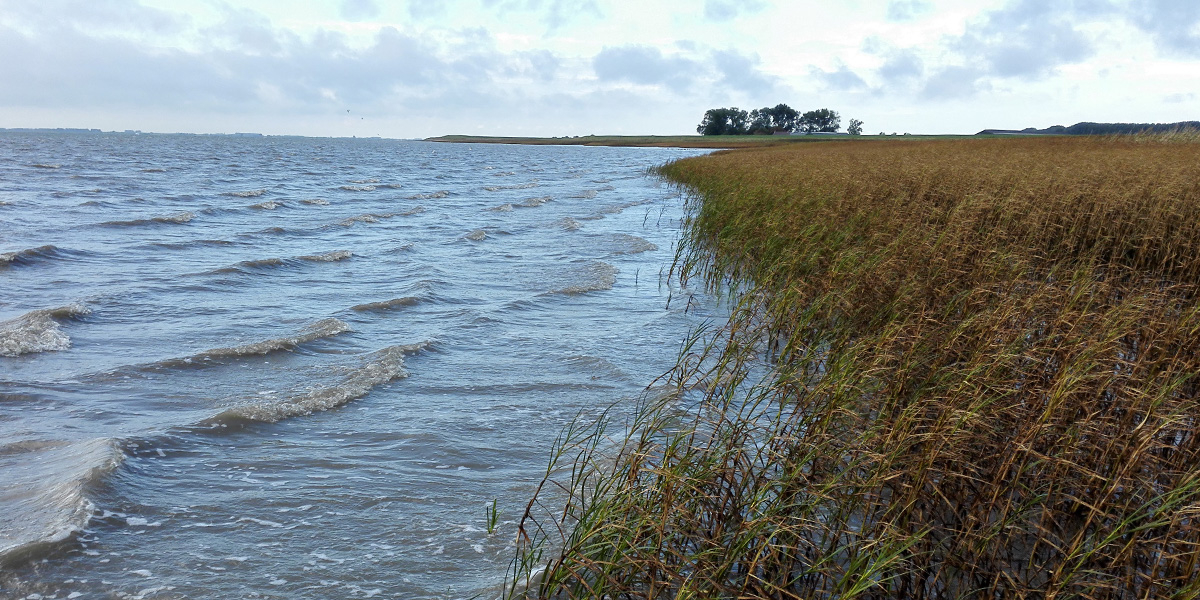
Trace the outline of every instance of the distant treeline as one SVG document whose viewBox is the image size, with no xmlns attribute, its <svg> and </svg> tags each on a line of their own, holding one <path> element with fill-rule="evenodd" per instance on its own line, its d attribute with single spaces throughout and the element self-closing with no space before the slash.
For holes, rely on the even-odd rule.
<svg viewBox="0 0 1200 600">
<path fill-rule="evenodd" d="M 1146 132 L 1155 133 L 1163 133 L 1183 129 L 1200 129 L 1200 121 L 1186 121 L 1173 123 L 1106 123 L 1082 122 L 1069 126 L 1058 125 L 1042 129 L 1032 127 L 1019 130 L 987 129 L 982 131 L 977 135 L 994 134 L 1041 134 L 1064 135 L 1095 135 L 1130 134 Z"/>
<path fill-rule="evenodd" d="M 824 108 L 801 113 L 785 104 L 779 104 L 774 107 L 765 107 L 747 112 L 736 107 L 711 109 L 706 112 L 696 129 L 697 133 L 707 136 L 718 135 L 770 135 L 778 133 L 836 133 L 841 125 L 841 117 L 838 112 Z M 863 122 L 852 118 L 848 127 L 848 135 L 861 135 Z"/>
</svg>

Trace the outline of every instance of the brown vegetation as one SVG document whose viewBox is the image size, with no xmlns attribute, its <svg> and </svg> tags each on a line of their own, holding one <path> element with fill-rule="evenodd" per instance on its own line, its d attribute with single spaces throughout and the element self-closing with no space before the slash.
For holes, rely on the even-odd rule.
<svg viewBox="0 0 1200 600">
<path fill-rule="evenodd" d="M 530 583 L 529 596 L 596 598 L 1196 598 L 1200 592 L 1200 145 L 1195 133 L 1161 137 L 1045 138 L 810 144 L 719 153 L 666 165 L 660 172 L 692 192 L 693 214 L 672 273 L 728 295 L 735 308 L 728 324 L 690 339 L 670 377 L 677 393 L 646 401 L 611 445 L 604 424 L 565 433 L 542 494 L 529 505 L 513 583 Z M 537 509 L 556 488 L 558 513 L 544 517 Z"/>
</svg>

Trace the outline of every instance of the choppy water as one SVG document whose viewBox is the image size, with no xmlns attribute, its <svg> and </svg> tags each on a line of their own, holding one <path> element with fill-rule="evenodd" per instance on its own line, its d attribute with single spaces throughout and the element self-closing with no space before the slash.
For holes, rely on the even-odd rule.
<svg viewBox="0 0 1200 600">
<path fill-rule="evenodd" d="M 667 298 L 674 290 L 660 279 L 678 233 L 680 201 L 644 170 L 695 150 L 448 145 L 396 141 L 166 136 L 0 134 L 0 598 L 148 598 L 452 598 L 488 595 L 506 571 L 514 525 L 543 469 L 555 434 L 578 412 L 593 416 L 613 402 L 628 402 L 673 363 L 679 343 L 702 316 Z M 493 536 L 485 531 L 485 506 L 497 498 L 502 526 Z"/>
</svg>

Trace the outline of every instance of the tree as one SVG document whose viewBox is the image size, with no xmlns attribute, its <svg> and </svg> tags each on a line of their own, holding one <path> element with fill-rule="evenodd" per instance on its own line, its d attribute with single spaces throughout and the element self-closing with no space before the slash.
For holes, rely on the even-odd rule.
<svg viewBox="0 0 1200 600">
<path fill-rule="evenodd" d="M 856 119 L 851 119 L 847 128 L 848 135 L 862 135 L 862 129 L 863 121 Z"/>
<path fill-rule="evenodd" d="M 840 115 L 835 111 L 826 108 L 805 112 L 799 119 L 798 125 L 800 130 L 807 133 L 826 132 L 832 133 L 837 132 L 840 127 Z"/>
<path fill-rule="evenodd" d="M 781 103 L 772 108 L 766 107 L 751 111 L 749 131 L 754 134 L 772 134 L 776 132 L 792 131 L 796 128 L 800 113 L 789 106 Z"/>
<path fill-rule="evenodd" d="M 726 108 L 708 109 L 696 130 L 703 135 L 741 135 L 748 132 L 748 116 L 747 112 L 736 107 Z"/>
</svg>

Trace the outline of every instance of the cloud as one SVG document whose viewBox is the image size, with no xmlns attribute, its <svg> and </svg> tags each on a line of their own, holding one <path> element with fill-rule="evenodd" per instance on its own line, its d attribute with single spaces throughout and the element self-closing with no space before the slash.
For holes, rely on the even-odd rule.
<svg viewBox="0 0 1200 600">
<path fill-rule="evenodd" d="M 1168 55 L 1187 57 L 1200 57 L 1200 3 L 1195 0 L 1143 0 L 1130 4 L 1129 18 L 1138 27 L 1152 36 L 1157 47 Z"/>
<path fill-rule="evenodd" d="M 878 69 L 878 73 L 885 83 L 896 84 L 910 82 L 922 76 L 925 71 L 924 62 L 913 49 L 904 49 L 888 53 L 882 66 Z"/>
<path fill-rule="evenodd" d="M 415 19 L 422 20 L 432 19 L 443 16 L 446 12 L 446 3 L 442 0 L 408 0 L 408 11 L 411 17 Z"/>
<path fill-rule="evenodd" d="M 758 66 L 761 61 L 756 54 L 742 54 L 734 50 L 713 52 L 712 59 L 720 75 L 719 84 L 732 91 L 753 95 L 766 95 L 778 91 L 779 83 L 777 79 L 760 71 Z"/>
<path fill-rule="evenodd" d="M 340 9 L 342 16 L 348 20 L 355 21 L 368 21 L 376 18 L 380 16 L 381 12 L 380 8 L 374 0 L 343 0 Z"/>
<path fill-rule="evenodd" d="M 704 17 L 710 21 L 723 22 L 731 21 L 743 14 L 751 14 L 762 10 L 767 5 L 761 0 L 705 0 L 704 7 Z"/>
<path fill-rule="evenodd" d="M 868 85 L 861 77 L 844 65 L 833 71 L 826 71 L 815 67 L 810 69 L 810 74 L 818 80 L 824 87 L 840 91 L 851 91 L 867 89 Z"/>
<path fill-rule="evenodd" d="M 483 0 L 484 7 L 495 11 L 502 17 L 515 12 L 532 12 L 540 15 L 540 18 L 547 28 L 547 35 L 551 34 L 583 17 L 602 18 L 603 14 L 597 0 Z"/>
<path fill-rule="evenodd" d="M 1062 65 L 1082 62 L 1095 54 L 1094 42 L 1077 26 L 1078 21 L 1067 3 L 1049 3 L 1042 0 L 1017 0 L 999 10 L 988 13 L 982 21 L 972 24 L 962 36 L 950 45 L 970 62 L 983 65 L 989 74 L 1004 77 L 1035 79 L 1046 76 Z"/>
<path fill-rule="evenodd" d="M 892 0 L 887 4 L 886 15 L 887 20 L 895 22 L 911 21 L 932 11 L 933 7 L 931 3 L 927 0 Z"/>
<path fill-rule="evenodd" d="M 931 75 L 924 83 L 919 95 L 924 100 L 944 100 L 968 98 L 987 87 L 981 80 L 981 73 L 968 67 L 960 66 L 945 67 Z"/>
<path fill-rule="evenodd" d="M 659 49 L 650 46 L 630 45 L 604 49 L 594 57 L 592 64 L 597 77 L 603 81 L 623 81 L 643 85 L 664 85 L 677 91 L 684 91 L 696 81 L 700 67 L 695 61 L 678 56 L 672 57 L 665 56 Z"/>
</svg>

